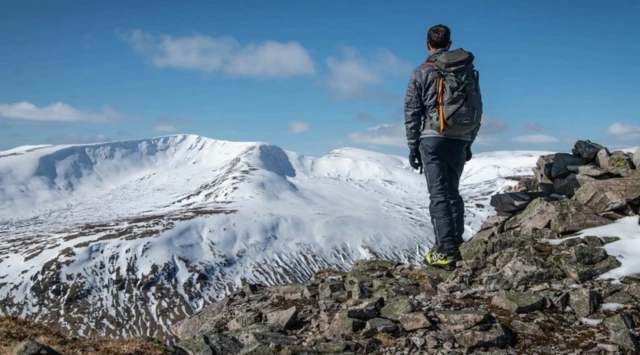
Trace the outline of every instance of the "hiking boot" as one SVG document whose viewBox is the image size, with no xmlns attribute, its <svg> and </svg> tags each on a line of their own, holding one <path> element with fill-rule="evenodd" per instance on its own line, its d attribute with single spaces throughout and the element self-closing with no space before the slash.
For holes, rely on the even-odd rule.
<svg viewBox="0 0 640 355">
<path fill-rule="evenodd" d="M 428 265 L 445 269 L 445 270 L 450 271 L 455 270 L 457 261 L 462 260 L 459 250 L 454 253 L 450 254 L 448 253 L 430 252 L 425 256 L 425 260 Z"/>
</svg>

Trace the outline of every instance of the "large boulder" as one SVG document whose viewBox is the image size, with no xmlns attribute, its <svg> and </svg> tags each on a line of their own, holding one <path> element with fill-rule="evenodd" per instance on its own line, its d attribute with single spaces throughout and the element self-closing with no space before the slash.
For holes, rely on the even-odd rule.
<svg viewBox="0 0 640 355">
<path fill-rule="evenodd" d="M 488 323 L 493 318 L 488 311 L 480 310 L 466 310 L 462 311 L 436 311 L 435 314 L 441 324 L 449 331 L 456 332 L 470 329 L 475 326 Z"/>
<path fill-rule="evenodd" d="M 589 165 L 575 166 L 569 166 L 568 169 L 572 172 L 580 176 L 584 176 L 596 178 L 602 178 L 613 177 L 611 173 L 593 164 L 587 164 Z"/>
<path fill-rule="evenodd" d="M 538 198 L 528 205 L 524 211 L 510 219 L 505 224 L 505 230 L 519 229 L 524 232 L 543 229 L 549 227 L 555 232 L 560 233 L 574 232 L 582 229 L 600 226 L 611 223 L 611 220 L 602 217 L 587 209 L 577 202 L 572 200 L 554 201 L 550 201 L 540 198 Z"/>
<path fill-rule="evenodd" d="M 633 176 L 634 172 L 634 164 L 630 156 L 621 151 L 616 151 L 609 157 L 609 167 L 608 171 L 614 174 L 619 175 L 623 177 L 628 177 Z"/>
<path fill-rule="evenodd" d="M 591 289 L 585 288 L 580 288 L 574 290 L 570 292 L 569 300 L 569 304 L 576 314 L 577 316 L 585 318 L 592 314 L 596 312 L 602 300 L 600 294 L 596 291 Z"/>
<path fill-rule="evenodd" d="M 552 203 L 556 212 L 552 218 L 550 224 L 550 228 L 554 231 L 560 234 L 579 231 L 584 229 L 602 226 L 612 223 L 612 221 L 596 214 L 586 208 L 582 205 L 573 200 L 565 200 Z"/>
<path fill-rule="evenodd" d="M 536 198 L 548 196 L 548 193 L 538 192 L 511 192 L 507 193 L 497 194 L 491 196 L 490 205 L 500 214 L 512 214 L 522 210 L 534 199 Z"/>
<path fill-rule="evenodd" d="M 533 172 L 535 179 L 537 182 L 537 187 L 539 191 L 550 193 L 553 193 L 554 189 L 553 183 L 548 177 L 544 175 L 544 173 L 542 169 L 535 167 L 537 168 L 533 168 Z"/>
<path fill-rule="evenodd" d="M 564 153 L 556 153 L 553 159 L 551 170 L 551 175 L 547 177 L 553 180 L 553 179 L 562 178 L 568 176 L 570 172 L 568 166 L 578 166 L 587 164 L 587 160 L 581 157 L 570 154 Z"/>
<path fill-rule="evenodd" d="M 27 339 L 20 343 L 14 351 L 13 354 L 16 355 L 61 355 L 61 354 L 48 346 L 37 342 L 30 339 Z"/>
<path fill-rule="evenodd" d="M 572 152 L 574 155 L 579 156 L 583 158 L 588 161 L 594 161 L 599 151 L 604 148 L 602 145 L 592 142 L 589 140 L 578 140 L 574 145 Z"/>
<path fill-rule="evenodd" d="M 640 146 L 638 146 L 638 147 L 633 154 L 633 156 L 632 160 L 636 169 L 639 170 L 640 170 Z"/>
<path fill-rule="evenodd" d="M 597 154 L 596 159 L 596 163 L 600 168 L 608 171 L 609 169 L 610 163 L 609 165 L 610 155 L 611 155 L 607 148 L 602 148 Z"/>
<path fill-rule="evenodd" d="M 511 313 L 530 313 L 542 309 L 545 304 L 545 300 L 542 296 L 532 293 L 525 293 L 508 291 L 502 291 L 492 298 L 492 304 L 508 311 Z"/>
<path fill-rule="evenodd" d="M 551 173 L 553 165 L 554 158 L 554 154 L 550 154 L 548 155 L 544 155 L 539 157 L 536 164 L 537 168 L 541 174 L 547 178 L 547 179 L 551 180 Z"/>
<path fill-rule="evenodd" d="M 581 186 L 576 174 L 572 173 L 565 178 L 559 178 L 555 179 L 554 183 L 554 187 L 557 193 L 564 195 L 568 197 L 573 197 L 577 189 Z"/>
<path fill-rule="evenodd" d="M 608 211 L 612 211 L 623 207 L 628 203 L 635 200 L 640 199 L 640 178 L 613 178 L 615 179 L 601 180 L 585 181 L 583 185 L 576 191 L 574 199 L 596 213 L 600 213 Z"/>
</svg>

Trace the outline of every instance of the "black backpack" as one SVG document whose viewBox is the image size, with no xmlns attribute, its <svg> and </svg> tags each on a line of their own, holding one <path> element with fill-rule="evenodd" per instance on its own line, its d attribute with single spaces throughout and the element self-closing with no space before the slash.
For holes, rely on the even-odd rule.
<svg viewBox="0 0 640 355">
<path fill-rule="evenodd" d="M 424 63 L 433 67 L 437 73 L 436 85 L 437 91 L 437 110 L 426 118 L 432 127 L 445 136 L 457 136 L 466 134 L 476 128 L 481 121 L 482 115 L 482 101 L 479 83 L 479 73 L 474 67 L 473 62 L 474 58 L 473 54 L 460 48 L 452 51 L 446 51 Z"/>
</svg>

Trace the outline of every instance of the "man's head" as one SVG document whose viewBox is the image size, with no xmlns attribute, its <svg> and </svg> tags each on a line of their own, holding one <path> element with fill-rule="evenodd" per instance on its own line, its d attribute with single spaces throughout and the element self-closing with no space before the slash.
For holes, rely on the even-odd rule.
<svg viewBox="0 0 640 355">
<path fill-rule="evenodd" d="M 449 49 L 451 45 L 450 34 L 450 29 L 446 26 L 440 24 L 434 26 L 429 29 L 427 37 L 427 47 L 430 52 L 434 51 L 438 49 Z"/>
</svg>

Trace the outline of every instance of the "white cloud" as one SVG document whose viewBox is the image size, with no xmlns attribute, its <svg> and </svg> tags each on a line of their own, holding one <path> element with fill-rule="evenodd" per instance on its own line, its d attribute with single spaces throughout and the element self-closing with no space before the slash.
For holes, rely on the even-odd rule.
<svg viewBox="0 0 640 355">
<path fill-rule="evenodd" d="M 111 140 L 103 134 L 89 135 L 83 135 L 69 134 L 67 135 L 61 135 L 49 137 L 49 141 L 54 144 L 81 144 L 98 143 L 105 142 Z"/>
<path fill-rule="evenodd" d="M 636 126 L 628 124 L 624 124 L 619 122 L 616 122 L 608 127 L 608 132 L 612 135 L 605 140 L 606 143 L 615 144 L 619 142 L 623 142 L 633 141 L 637 142 L 640 141 L 640 126 Z"/>
<path fill-rule="evenodd" d="M 351 141 L 355 143 L 361 143 L 401 147 L 407 147 L 406 132 L 404 124 L 381 124 L 369 128 L 363 131 L 354 132 L 349 135 Z M 504 120 L 496 119 L 483 119 L 482 125 L 474 143 L 480 145 L 492 145 L 500 141 L 494 135 L 497 133 L 502 132 L 508 129 L 508 125 Z"/>
<path fill-rule="evenodd" d="M 533 134 L 529 135 L 518 136 L 513 138 L 512 137 L 511 141 L 521 143 L 541 144 L 550 143 L 554 143 L 559 142 L 557 138 L 552 136 L 541 134 Z"/>
<path fill-rule="evenodd" d="M 198 71 L 209 73 L 220 71 L 233 75 L 259 77 L 285 77 L 315 74 L 314 64 L 308 51 L 298 42 L 288 42 L 284 43 L 272 41 L 242 45 L 234 38 L 229 36 L 214 37 L 198 34 L 187 36 L 173 36 L 167 35 L 157 36 L 138 30 L 132 30 L 121 37 L 131 45 L 133 49 L 149 58 L 154 66 L 161 68 L 173 68 Z"/>
<path fill-rule="evenodd" d="M 39 107 L 27 101 L 22 101 L 17 103 L 5 104 L 0 104 L 0 117 L 16 120 L 39 121 L 56 121 L 60 122 L 81 121 L 108 122 L 120 119 L 128 117 L 118 112 L 105 105 L 100 112 L 84 111 L 76 108 L 67 104 L 60 102 L 54 103 L 47 106 Z"/>
<path fill-rule="evenodd" d="M 350 99 L 366 97 L 372 94 L 372 89 L 383 84 L 385 74 L 403 73 L 408 75 L 409 66 L 387 50 L 378 50 L 373 53 L 367 58 L 359 57 L 355 49 L 350 47 L 343 48 L 343 58 L 329 57 L 326 61 L 329 71 L 329 76 L 326 82 L 327 87 L 334 93 L 337 98 L 344 99 Z"/>
<path fill-rule="evenodd" d="M 525 130 L 532 133 L 537 133 L 542 132 L 545 128 L 542 124 L 535 122 L 525 122 L 524 125 Z"/>
<path fill-rule="evenodd" d="M 175 126 L 166 124 L 159 124 L 161 125 L 157 125 L 154 127 L 154 131 L 159 132 L 173 132 L 177 130 L 177 129 Z"/>
<path fill-rule="evenodd" d="M 299 121 L 291 121 L 290 124 L 290 131 L 296 134 L 301 133 L 310 129 L 310 125 L 308 123 Z"/>
<path fill-rule="evenodd" d="M 363 131 L 355 132 L 349 135 L 350 140 L 355 143 L 360 143 L 391 146 L 400 147 L 407 147 L 406 136 L 404 125 L 390 124 L 381 124 L 367 129 Z"/>
</svg>

